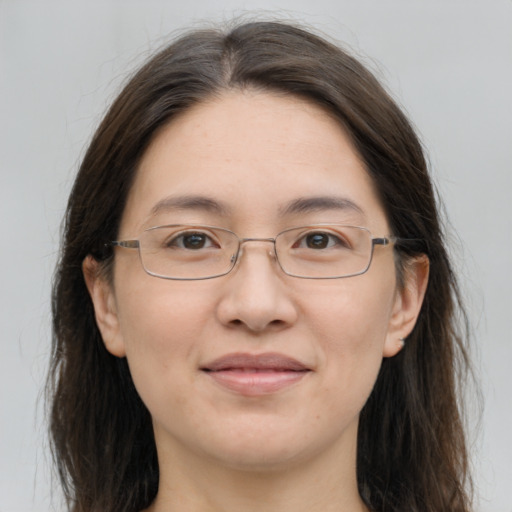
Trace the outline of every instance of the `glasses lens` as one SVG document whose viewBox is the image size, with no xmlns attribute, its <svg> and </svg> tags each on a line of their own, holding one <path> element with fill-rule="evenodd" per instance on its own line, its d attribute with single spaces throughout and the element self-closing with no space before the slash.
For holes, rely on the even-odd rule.
<svg viewBox="0 0 512 512">
<path fill-rule="evenodd" d="M 145 231 L 140 239 L 140 254 L 143 266 L 148 273 L 155 276 L 171 279 L 201 279 L 223 275 L 230 271 L 233 266 L 238 249 L 238 239 L 234 233 L 220 228 L 211 228 L 206 226 L 180 225 L 170 225 L 151 228 Z"/>
<path fill-rule="evenodd" d="M 279 234 L 276 240 L 276 250 L 279 262 L 284 272 L 292 276 L 308 278 L 330 278 L 345 277 L 363 273 L 367 270 L 371 260 L 372 252 L 372 240 L 370 232 L 364 228 L 338 225 L 326 225 L 291 229 Z"/>
</svg>

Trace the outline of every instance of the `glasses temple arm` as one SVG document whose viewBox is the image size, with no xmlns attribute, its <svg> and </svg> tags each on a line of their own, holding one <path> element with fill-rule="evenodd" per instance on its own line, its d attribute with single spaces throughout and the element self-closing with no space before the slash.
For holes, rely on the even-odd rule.
<svg viewBox="0 0 512 512">
<path fill-rule="evenodd" d="M 112 241 L 107 245 L 116 246 L 127 248 L 130 248 L 134 249 L 139 248 L 140 244 L 138 240 L 125 240 L 123 241 Z"/>
</svg>

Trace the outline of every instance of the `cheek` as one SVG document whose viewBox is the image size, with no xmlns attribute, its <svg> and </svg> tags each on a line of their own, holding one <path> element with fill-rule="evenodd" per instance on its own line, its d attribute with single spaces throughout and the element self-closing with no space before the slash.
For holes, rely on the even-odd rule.
<svg viewBox="0 0 512 512">
<path fill-rule="evenodd" d="M 323 298 L 317 295 L 309 295 L 311 331 L 317 333 L 317 341 L 320 354 L 320 362 L 325 371 L 324 385 L 328 391 L 325 395 L 333 398 L 333 405 L 343 396 L 356 413 L 361 409 L 372 389 L 380 368 L 393 304 L 394 288 L 383 280 L 382 285 L 375 286 L 375 280 L 364 279 L 365 276 L 359 276 L 339 284 L 339 290 L 335 293 L 324 294 Z"/>
<path fill-rule="evenodd" d="M 125 342 L 127 350 L 135 349 L 138 345 L 145 344 L 144 350 L 169 351 L 186 348 L 187 340 L 201 338 L 198 334 L 202 332 L 213 313 L 212 299 L 209 294 L 194 289 L 194 283 L 158 279 L 145 274 L 136 279 L 126 279 L 127 284 L 119 286 L 118 314 L 123 338 Z"/>
<path fill-rule="evenodd" d="M 206 294 L 194 293 L 189 283 L 178 283 L 161 280 L 149 276 L 141 279 L 138 285 L 132 279 L 130 288 L 121 286 L 119 291 L 118 312 L 122 339 L 126 350 L 126 354 L 134 382 L 141 396 L 145 402 L 161 390 L 177 389 L 182 386 L 189 385 L 194 372 L 189 370 L 195 368 L 202 342 L 205 338 L 212 313 L 211 301 Z"/>
<path fill-rule="evenodd" d="M 307 294 L 307 302 L 303 307 L 309 311 L 303 315 L 308 317 L 314 331 L 323 333 L 325 342 L 329 342 L 331 349 L 342 351 L 364 352 L 368 349 L 384 343 L 388 328 L 394 300 L 394 282 L 392 277 L 379 280 L 371 279 L 369 273 L 344 280 L 326 282 L 323 288 L 310 289 Z"/>
</svg>

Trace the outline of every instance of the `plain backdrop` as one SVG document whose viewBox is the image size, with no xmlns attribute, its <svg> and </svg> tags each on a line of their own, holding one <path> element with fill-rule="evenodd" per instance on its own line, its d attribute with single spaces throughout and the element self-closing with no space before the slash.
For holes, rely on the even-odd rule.
<svg viewBox="0 0 512 512">
<path fill-rule="evenodd" d="M 51 478 L 42 393 L 50 343 L 50 285 L 58 247 L 60 224 L 68 193 L 85 145 L 127 73 L 181 28 L 229 19 L 251 11 L 253 16 L 287 18 L 308 23 L 352 48 L 384 81 L 412 119 L 428 149 L 434 177 L 445 202 L 452 250 L 461 275 L 475 334 L 475 360 L 485 405 L 479 421 L 476 405 L 470 423 L 477 492 L 480 497 L 479 512 L 511 512 L 512 454 L 512 343 L 512 193 L 512 0 L 274 0 L 100 1 L 0 0 L 0 215 L 1 221 L 0 310 L 1 326 L 0 369 L 0 512 L 46 511 L 51 509 Z M 54 497 L 55 510 L 59 510 L 58 490 Z"/>
</svg>

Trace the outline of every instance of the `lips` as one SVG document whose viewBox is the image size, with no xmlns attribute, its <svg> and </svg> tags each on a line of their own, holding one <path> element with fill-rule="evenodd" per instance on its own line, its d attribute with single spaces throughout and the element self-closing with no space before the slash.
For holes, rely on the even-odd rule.
<svg viewBox="0 0 512 512">
<path fill-rule="evenodd" d="M 218 358 L 204 366 L 200 369 L 217 384 L 231 391 L 247 396 L 255 396 L 272 394 L 299 382 L 312 370 L 296 359 L 277 353 L 266 353 L 257 355 L 242 353 L 234 353 Z"/>
</svg>

